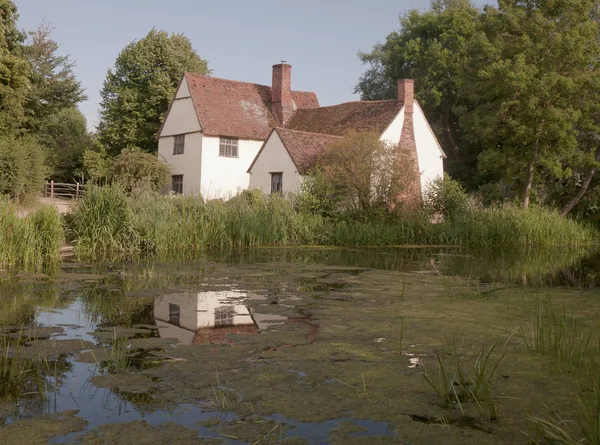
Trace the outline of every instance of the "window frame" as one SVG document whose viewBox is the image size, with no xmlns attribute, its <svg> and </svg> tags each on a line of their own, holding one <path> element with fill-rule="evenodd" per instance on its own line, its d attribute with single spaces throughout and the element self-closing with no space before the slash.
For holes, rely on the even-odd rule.
<svg viewBox="0 0 600 445">
<path fill-rule="evenodd" d="M 185 150 L 185 134 L 180 134 L 173 137 L 174 141 L 173 146 L 173 155 L 180 155 L 184 154 Z"/>
<path fill-rule="evenodd" d="M 269 194 L 275 194 L 277 193 L 282 194 L 283 192 L 283 172 L 270 172 L 271 178 L 271 193 Z M 278 185 L 278 190 L 274 190 L 274 185 L 277 183 L 273 180 L 278 177 L 279 178 Z"/>
<path fill-rule="evenodd" d="M 176 194 L 183 194 L 184 175 L 182 174 L 178 174 L 180 175 L 171 175 L 171 191 Z M 179 186 L 180 190 L 176 190 L 175 186 L 176 184 L 176 177 L 177 179 L 177 185 Z M 180 183 L 179 181 L 180 178 Z"/>
<path fill-rule="evenodd" d="M 179 305 L 171 303 L 169 303 L 169 324 L 171 324 L 175 326 L 180 326 L 181 320 L 181 310 Z"/>
<path fill-rule="evenodd" d="M 239 158 L 239 138 L 236 138 L 224 136 L 220 136 L 219 143 L 219 157 L 232 158 Z M 235 156 L 233 153 L 235 150 Z"/>
</svg>

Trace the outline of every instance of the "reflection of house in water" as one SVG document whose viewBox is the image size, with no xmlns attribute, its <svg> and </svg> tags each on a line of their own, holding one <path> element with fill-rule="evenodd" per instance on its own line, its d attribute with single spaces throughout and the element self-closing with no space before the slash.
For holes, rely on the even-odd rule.
<svg viewBox="0 0 600 445">
<path fill-rule="evenodd" d="M 160 336 L 164 338 L 174 338 L 185 344 L 221 341 L 230 333 L 257 333 L 259 328 L 264 328 L 263 322 L 283 321 L 286 317 L 270 316 L 257 316 L 255 319 L 246 306 L 240 303 L 247 298 L 247 293 L 231 290 L 222 291 L 192 292 L 185 292 L 169 294 L 156 298 L 154 304 L 154 313 Z"/>
</svg>

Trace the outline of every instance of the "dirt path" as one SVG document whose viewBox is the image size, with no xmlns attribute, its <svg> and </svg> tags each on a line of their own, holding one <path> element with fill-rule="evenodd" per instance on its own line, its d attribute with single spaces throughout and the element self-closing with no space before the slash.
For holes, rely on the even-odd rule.
<svg viewBox="0 0 600 445">
<path fill-rule="evenodd" d="M 71 206 L 75 201 L 71 200 L 55 198 L 39 198 L 39 205 L 54 205 L 60 214 L 64 214 L 69 212 Z M 24 208 L 17 210 L 17 213 L 20 218 L 22 218 L 34 211 L 37 206 L 32 206 L 34 207 Z"/>
</svg>

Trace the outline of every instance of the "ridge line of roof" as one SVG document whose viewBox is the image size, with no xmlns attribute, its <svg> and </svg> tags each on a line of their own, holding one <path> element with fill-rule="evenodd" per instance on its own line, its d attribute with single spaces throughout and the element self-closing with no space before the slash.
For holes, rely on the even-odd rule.
<svg viewBox="0 0 600 445">
<path fill-rule="evenodd" d="M 309 131 L 297 130 L 289 128 L 279 126 L 275 126 L 274 128 L 273 126 L 273 130 L 282 130 L 297 133 L 302 133 L 314 135 L 326 136 L 336 138 L 342 138 L 343 136 L 336 135 L 332 134 L 315 132 Z"/>
<path fill-rule="evenodd" d="M 344 105 L 351 104 L 365 103 L 369 104 L 380 103 L 396 103 L 403 106 L 404 102 L 403 101 L 399 101 L 395 99 L 389 99 L 387 100 L 365 100 L 351 101 L 345 102 L 338 104 L 324 106 L 322 105 L 317 108 L 320 108 L 318 109 L 339 107 Z M 302 108 L 295 111 L 304 110 L 310 110 L 310 108 Z"/>
<path fill-rule="evenodd" d="M 223 81 L 240 84 L 253 85 L 267 88 L 271 89 L 271 86 L 252 82 L 243 81 L 228 79 L 220 77 L 189 72 L 185 70 L 184 75 L 190 75 L 196 77 L 200 77 Z M 291 90 L 291 92 L 316 94 L 314 91 L 309 91 Z"/>
</svg>

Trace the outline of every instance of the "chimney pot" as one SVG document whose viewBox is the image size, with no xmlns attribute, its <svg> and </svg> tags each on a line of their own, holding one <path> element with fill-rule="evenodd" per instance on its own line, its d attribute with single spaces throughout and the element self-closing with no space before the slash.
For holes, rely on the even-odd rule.
<svg viewBox="0 0 600 445">
<path fill-rule="evenodd" d="M 414 79 L 398 79 L 398 100 L 404 103 L 405 112 L 409 113 L 413 113 L 414 99 Z"/>
</svg>

